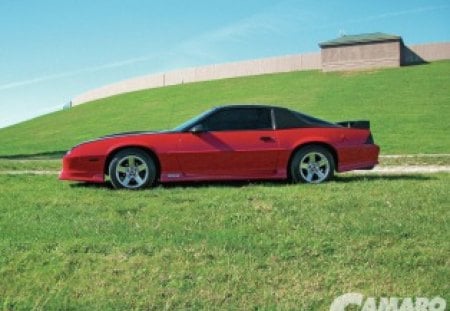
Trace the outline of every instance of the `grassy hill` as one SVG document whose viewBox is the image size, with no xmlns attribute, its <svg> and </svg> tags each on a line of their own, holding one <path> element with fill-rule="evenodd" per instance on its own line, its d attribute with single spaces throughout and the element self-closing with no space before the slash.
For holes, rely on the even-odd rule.
<svg viewBox="0 0 450 311">
<path fill-rule="evenodd" d="M 324 73 L 317 71 L 285 73 L 188 84 L 123 94 L 47 115 L 0 130 L 0 156 L 11 155 L 53 153 L 63 152 L 81 141 L 109 133 L 132 130 L 167 129 L 211 107 L 229 103 L 261 103 L 274 104 L 292 108 L 329 120 L 370 119 L 376 142 L 381 145 L 382 153 L 450 153 L 449 129 L 450 101 L 450 61 L 442 61 L 424 65 L 400 68 L 349 73 Z"/>
</svg>

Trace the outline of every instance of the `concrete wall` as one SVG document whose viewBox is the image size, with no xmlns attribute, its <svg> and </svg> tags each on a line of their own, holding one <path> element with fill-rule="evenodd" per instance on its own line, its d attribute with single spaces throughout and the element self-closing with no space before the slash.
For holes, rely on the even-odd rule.
<svg viewBox="0 0 450 311">
<path fill-rule="evenodd" d="M 72 99 L 72 105 L 78 105 L 86 102 L 119 94 L 140 90 L 180 84 L 220 79 L 247 76 L 296 71 L 317 69 L 321 69 L 321 63 L 320 52 L 297 55 L 292 55 L 230 63 L 213 65 L 183 69 L 157 74 L 139 77 L 119 82 L 94 89 L 79 95 Z"/>
<path fill-rule="evenodd" d="M 164 86 L 164 74 L 159 74 L 153 75 L 139 77 L 119 82 L 88 91 L 77 96 L 72 99 L 71 104 L 73 106 L 81 104 L 87 102 L 120 94 L 130 92 L 146 89 L 160 87 Z"/>
<path fill-rule="evenodd" d="M 77 105 L 90 101 L 128 92 L 179 84 L 228 78 L 294 71 L 322 69 L 321 52 L 297 55 L 293 55 L 214 65 L 183 69 L 157 74 L 139 77 L 119 82 L 88 91 L 72 99 L 72 105 Z M 370 50 L 366 47 L 350 49 L 342 53 L 330 50 L 326 56 L 330 60 L 328 64 L 323 64 L 326 71 L 334 71 L 336 62 L 342 60 L 346 61 L 346 70 L 354 69 L 362 63 L 367 68 L 399 66 L 400 62 L 399 56 L 400 46 L 388 41 L 387 45 L 372 46 Z M 444 59 L 450 59 L 450 42 L 410 46 L 409 50 L 418 57 L 426 61 L 432 61 Z M 360 60 L 350 60 L 350 56 L 355 57 Z"/>
<path fill-rule="evenodd" d="M 444 43 L 435 43 L 416 45 L 411 46 L 407 47 L 408 53 L 402 57 L 404 57 L 403 62 L 406 64 L 435 61 L 437 60 L 450 59 L 450 42 L 446 42 Z"/>
<path fill-rule="evenodd" d="M 322 70 L 326 72 L 329 71 L 340 71 L 360 69 L 365 69 L 385 67 L 400 67 L 400 52 L 401 46 L 400 41 L 391 41 L 389 42 L 372 43 L 322 48 L 321 52 L 322 58 Z"/>
</svg>

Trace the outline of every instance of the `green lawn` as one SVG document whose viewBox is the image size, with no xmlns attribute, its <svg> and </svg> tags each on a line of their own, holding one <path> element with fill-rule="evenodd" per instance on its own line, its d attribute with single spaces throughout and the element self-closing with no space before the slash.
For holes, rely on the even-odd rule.
<svg viewBox="0 0 450 311">
<path fill-rule="evenodd" d="M 449 301 L 450 258 L 449 205 L 448 186 L 450 182 L 450 174 L 368 177 L 342 175 L 332 182 L 320 185 L 293 185 L 282 183 L 193 184 L 182 186 L 167 186 L 145 191 L 111 191 L 108 187 L 58 182 L 56 176 L 0 175 L 0 308 L 24 310 L 37 309 L 47 310 L 164 309 L 257 309 L 328 310 L 333 298 L 347 292 L 360 292 L 366 296 L 427 297 L 441 296 Z"/>
<path fill-rule="evenodd" d="M 48 115 L 4 129 L 0 130 L 0 156 L 30 154 L 45 156 L 58 156 L 72 146 L 84 140 L 94 138 L 108 133 L 133 130 L 167 129 L 211 107 L 229 103 L 261 103 L 274 104 L 293 108 L 328 120 L 370 119 L 376 142 L 380 144 L 383 153 L 450 153 L 450 141 L 448 137 L 450 126 L 448 119 L 450 113 L 450 61 L 442 61 L 424 65 L 382 70 L 347 73 L 323 73 L 318 71 L 298 72 L 248 77 L 182 85 L 135 92 L 100 100 Z"/>
<path fill-rule="evenodd" d="M 349 291 L 376 297 L 443 297 L 450 302 L 450 230 L 450 197 L 448 193 L 450 174 L 379 176 L 338 175 L 334 181 L 319 185 L 293 185 L 282 182 L 242 183 L 207 183 L 163 186 L 143 191 L 113 191 L 108 187 L 58 181 L 56 175 L 7 175 L 7 171 L 39 170 L 56 171 L 60 169 L 60 158 L 67 149 L 83 140 L 118 131 L 172 128 L 180 122 L 213 106 L 229 103 L 267 103 L 289 107 L 330 120 L 370 119 L 375 138 L 385 154 L 450 153 L 449 129 L 450 101 L 450 60 L 420 66 L 350 73 L 299 72 L 196 83 L 125 94 L 51 114 L 0 130 L 0 310 L 161 310 L 236 309 L 255 310 L 328 310 L 334 298 Z M 381 165 L 450 165 L 450 157 L 443 155 L 435 157 L 381 158 Z"/>
</svg>

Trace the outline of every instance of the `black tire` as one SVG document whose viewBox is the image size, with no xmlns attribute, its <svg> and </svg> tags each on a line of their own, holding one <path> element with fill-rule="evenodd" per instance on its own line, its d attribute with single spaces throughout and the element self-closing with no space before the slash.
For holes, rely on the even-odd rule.
<svg viewBox="0 0 450 311">
<path fill-rule="evenodd" d="M 136 190 L 148 187 L 154 184 L 156 179 L 156 166 L 154 161 L 147 153 L 140 149 L 134 148 L 129 148 L 120 151 L 114 155 L 109 164 L 108 170 L 111 183 L 115 189 L 129 189 Z"/>
<path fill-rule="evenodd" d="M 331 179 L 334 175 L 335 166 L 332 154 L 324 147 L 316 145 L 311 145 L 302 148 L 295 153 L 290 164 L 290 175 L 293 182 L 298 183 L 321 183 Z"/>
</svg>

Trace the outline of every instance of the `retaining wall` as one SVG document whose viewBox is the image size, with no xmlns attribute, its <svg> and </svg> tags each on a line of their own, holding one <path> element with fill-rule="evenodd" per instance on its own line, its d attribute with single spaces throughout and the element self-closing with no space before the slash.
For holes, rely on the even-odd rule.
<svg viewBox="0 0 450 311">
<path fill-rule="evenodd" d="M 410 49 L 426 61 L 433 61 L 446 59 L 450 59 L 450 42 L 446 42 L 444 43 L 434 43 L 410 46 Z"/>
<path fill-rule="evenodd" d="M 172 85 L 237 77 L 296 71 L 319 69 L 321 68 L 321 61 L 320 52 L 296 55 L 292 55 L 245 61 L 183 69 L 139 77 L 119 82 L 88 91 L 73 98 L 72 105 L 78 105 L 90 101 L 123 93 Z"/>
</svg>

